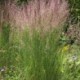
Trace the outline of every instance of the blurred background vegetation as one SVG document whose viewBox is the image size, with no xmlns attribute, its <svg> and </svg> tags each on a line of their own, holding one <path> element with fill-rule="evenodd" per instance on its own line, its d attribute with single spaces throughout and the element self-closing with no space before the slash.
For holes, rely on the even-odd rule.
<svg viewBox="0 0 80 80">
<path fill-rule="evenodd" d="M 80 21 L 80 0 L 68 0 L 70 5 L 70 11 L 71 23 L 76 23 Z"/>
</svg>

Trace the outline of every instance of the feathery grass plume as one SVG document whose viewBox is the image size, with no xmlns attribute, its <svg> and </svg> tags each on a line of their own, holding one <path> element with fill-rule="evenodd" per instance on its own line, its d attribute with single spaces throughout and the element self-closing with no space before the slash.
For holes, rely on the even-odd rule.
<svg viewBox="0 0 80 80">
<path fill-rule="evenodd" d="M 37 27 L 41 28 L 41 27 L 45 29 L 49 29 L 51 26 L 51 28 L 54 27 L 59 26 L 65 22 L 68 15 L 68 5 L 66 0 L 34 0 L 30 1 L 28 4 L 24 4 L 21 6 L 20 7 L 15 4 L 15 2 L 9 3 L 7 4 L 7 8 L 9 15 L 10 23 L 12 24 L 16 24 L 16 25 L 21 27 L 24 28 L 24 26 L 28 25 L 29 26 L 32 28 L 33 27 Z"/>
</svg>

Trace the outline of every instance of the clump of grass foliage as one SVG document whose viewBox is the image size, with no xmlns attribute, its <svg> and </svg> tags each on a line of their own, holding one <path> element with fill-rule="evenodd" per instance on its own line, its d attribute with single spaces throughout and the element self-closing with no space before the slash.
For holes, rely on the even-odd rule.
<svg viewBox="0 0 80 80">
<path fill-rule="evenodd" d="M 61 54 L 58 52 L 60 52 L 59 47 L 61 46 L 59 42 L 60 35 L 60 31 L 57 29 L 51 30 L 45 33 L 41 30 L 37 30 L 33 29 L 31 33 L 29 29 L 26 29 L 20 36 L 20 30 L 18 33 L 18 29 L 13 28 L 8 25 L 4 25 L 1 33 L 0 44 L 0 63 L 1 71 L 1 75 L 4 80 L 6 79 L 7 80 L 60 80 L 61 76 L 61 68 L 62 64 L 61 66 L 62 61 L 61 63 L 62 58 Z"/>
<path fill-rule="evenodd" d="M 73 46 L 68 45 L 64 45 L 60 44 L 60 36 L 61 30 L 56 28 L 47 32 L 44 33 L 42 30 L 32 30 L 32 33 L 28 28 L 23 31 L 21 35 L 20 31 L 14 27 L 12 27 L 11 28 L 9 24 L 3 24 L 3 28 L 0 34 L 0 68 L 0 79 L 7 80 L 79 80 L 80 78 L 79 72 L 80 72 L 80 54 L 79 56 L 80 48 L 78 46 L 72 45 Z"/>
</svg>

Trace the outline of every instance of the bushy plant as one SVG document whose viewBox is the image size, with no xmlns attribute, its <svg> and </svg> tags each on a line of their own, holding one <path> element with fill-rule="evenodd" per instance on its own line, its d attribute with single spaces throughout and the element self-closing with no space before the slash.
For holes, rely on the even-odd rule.
<svg viewBox="0 0 80 80">
<path fill-rule="evenodd" d="M 80 47 L 76 45 L 71 45 L 73 46 L 68 45 L 66 46 L 64 46 L 62 50 L 62 53 L 64 57 L 63 60 L 63 66 L 61 70 L 63 74 L 63 76 L 61 80 L 79 80 L 80 78 L 79 71 L 80 73 L 80 66 L 79 68 L 80 64 L 80 54 L 79 56 L 80 51 Z"/>
</svg>

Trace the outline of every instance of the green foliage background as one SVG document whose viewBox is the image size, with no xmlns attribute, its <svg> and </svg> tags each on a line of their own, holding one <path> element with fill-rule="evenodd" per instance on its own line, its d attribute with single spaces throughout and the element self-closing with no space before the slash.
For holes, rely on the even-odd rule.
<svg viewBox="0 0 80 80">
<path fill-rule="evenodd" d="M 68 0 L 70 5 L 70 12 L 71 22 L 74 23 L 75 22 L 76 23 L 80 21 L 80 0 Z"/>
</svg>

